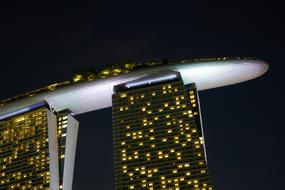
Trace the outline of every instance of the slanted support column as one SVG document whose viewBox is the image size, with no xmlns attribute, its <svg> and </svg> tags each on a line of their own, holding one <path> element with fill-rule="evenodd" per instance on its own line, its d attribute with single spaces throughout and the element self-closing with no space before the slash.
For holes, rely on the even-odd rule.
<svg viewBox="0 0 285 190">
<path fill-rule="evenodd" d="M 65 147 L 66 145 L 65 152 L 64 168 L 63 173 L 63 190 L 72 190 L 73 178 L 74 169 L 75 159 L 76 150 L 77 140 L 77 136 L 78 132 L 79 122 L 76 120 L 70 115 L 68 115 L 67 124 L 66 138 L 66 142 Z"/>
</svg>

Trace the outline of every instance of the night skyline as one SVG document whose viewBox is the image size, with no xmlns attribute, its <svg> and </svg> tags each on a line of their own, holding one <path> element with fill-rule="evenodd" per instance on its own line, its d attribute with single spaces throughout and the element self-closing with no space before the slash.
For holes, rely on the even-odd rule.
<svg viewBox="0 0 285 190">
<path fill-rule="evenodd" d="M 271 65 L 268 73 L 258 79 L 232 86 L 206 91 L 200 93 L 202 111 L 210 170 L 216 189 L 277 189 L 282 187 L 282 170 L 284 166 L 280 163 L 283 159 L 281 136 L 283 131 L 281 121 L 284 111 L 280 108 L 284 105 L 282 88 L 277 86 L 282 82 L 281 72 L 284 67 L 281 63 L 281 57 L 284 38 L 281 34 L 283 29 L 278 27 L 282 20 L 281 13 L 274 9 L 272 3 L 253 2 L 249 4 L 245 1 L 237 3 L 202 2 L 193 4 L 189 3 L 129 3 L 101 4 L 96 2 L 92 4 L 46 5 L 2 5 L 2 29 L 0 33 L 1 46 L 1 79 L 2 83 L 1 100 L 8 97 L 56 82 L 70 79 L 73 71 L 88 69 L 97 69 L 112 64 L 129 60 L 138 61 L 199 57 L 240 56 L 258 57 L 267 61 Z M 113 183 L 112 146 L 111 109 L 105 109 L 101 111 L 75 117 L 80 121 L 74 181 L 74 189 L 112 189 Z M 95 163 L 90 167 L 89 162 Z M 104 158 L 97 155 L 106 155 Z"/>
</svg>

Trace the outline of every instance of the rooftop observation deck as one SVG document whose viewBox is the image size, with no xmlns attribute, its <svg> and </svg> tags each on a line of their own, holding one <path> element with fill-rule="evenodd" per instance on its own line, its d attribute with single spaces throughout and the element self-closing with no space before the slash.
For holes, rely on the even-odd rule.
<svg viewBox="0 0 285 190">
<path fill-rule="evenodd" d="M 205 63 L 230 61 L 239 60 L 250 61 L 248 60 L 264 61 L 260 59 L 247 57 L 223 57 L 219 58 L 205 58 L 183 59 L 175 61 L 170 61 L 166 59 L 159 61 L 149 61 L 144 63 L 128 62 L 121 64 L 117 64 L 109 66 L 97 71 L 90 70 L 86 71 L 81 71 L 75 72 L 70 80 L 49 85 L 45 87 L 34 90 L 0 101 L 0 108 L 12 102 L 34 96 L 39 94 L 57 90 L 64 87 L 69 86 L 83 82 L 89 81 L 93 81 L 110 77 L 143 69 L 148 68 L 165 65 L 185 64 L 198 63 Z"/>
</svg>

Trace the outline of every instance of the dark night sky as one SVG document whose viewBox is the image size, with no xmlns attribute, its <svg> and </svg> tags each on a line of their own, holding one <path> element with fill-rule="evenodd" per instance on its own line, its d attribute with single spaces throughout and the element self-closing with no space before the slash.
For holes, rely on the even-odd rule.
<svg viewBox="0 0 285 190">
<path fill-rule="evenodd" d="M 108 65 L 129 60 L 140 61 L 168 58 L 173 59 L 197 57 L 228 56 L 245 56 L 262 58 L 270 63 L 270 71 L 258 79 L 232 86 L 215 89 L 200 93 L 209 165 L 216 189 L 221 190 L 254 190 L 284 189 L 284 145 L 283 141 L 284 125 L 284 87 L 282 74 L 285 66 L 281 57 L 285 54 L 284 19 L 282 7 L 277 1 L 248 0 L 230 1 L 207 1 L 203 0 L 193 1 L 158 1 L 92 1 L 84 3 L 54 3 L 43 1 L 35 5 L 27 2 L 8 4 L 0 3 L 0 63 L 1 99 L 53 83 L 69 79 L 74 70 L 95 69 Z M 111 108 L 75 117 L 81 122 L 77 150 L 74 183 L 74 190 L 109 190 L 113 189 Z"/>
</svg>

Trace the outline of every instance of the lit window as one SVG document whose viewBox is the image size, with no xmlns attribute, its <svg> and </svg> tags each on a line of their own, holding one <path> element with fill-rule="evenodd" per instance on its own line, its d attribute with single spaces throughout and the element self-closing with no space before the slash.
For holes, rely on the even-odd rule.
<svg viewBox="0 0 285 190">
<path fill-rule="evenodd" d="M 126 94 L 124 93 L 122 93 L 120 97 L 122 98 L 126 97 Z"/>
</svg>

